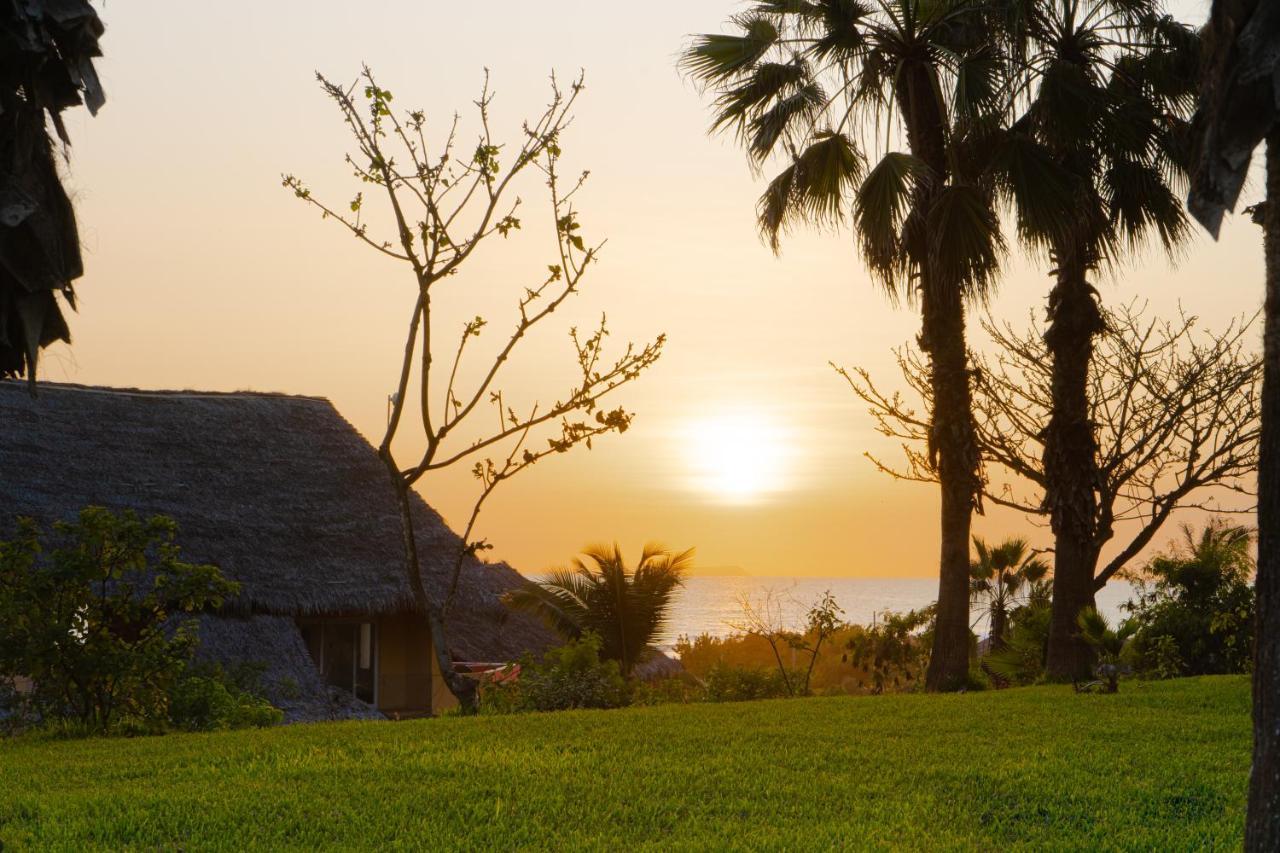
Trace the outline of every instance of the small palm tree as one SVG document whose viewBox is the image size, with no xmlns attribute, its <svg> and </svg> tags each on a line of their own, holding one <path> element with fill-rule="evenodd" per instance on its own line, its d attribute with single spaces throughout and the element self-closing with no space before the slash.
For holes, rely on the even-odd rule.
<svg viewBox="0 0 1280 853">
<path fill-rule="evenodd" d="M 578 640 L 584 633 L 593 632 L 602 639 L 602 658 L 618 661 L 624 676 L 629 676 L 636 665 L 655 652 L 654 641 L 666 623 L 675 590 L 683 585 L 683 577 L 692 565 L 693 549 L 675 553 L 653 544 L 647 544 L 634 571 L 627 567 L 617 543 L 612 546 L 596 545 L 584 549 L 584 555 L 593 566 L 576 557 L 569 568 L 554 569 L 543 580 L 530 582 L 506 595 L 505 600 L 510 607 L 534 613 L 567 640 Z"/>
<path fill-rule="evenodd" d="M 1134 624 L 1130 621 L 1122 622 L 1116 629 L 1112 629 L 1107 620 L 1095 608 L 1086 608 L 1080 612 L 1077 621 L 1081 639 L 1093 649 L 1097 657 L 1095 671 L 1099 677 L 1105 681 L 1105 692 L 1114 693 L 1118 691 L 1118 680 L 1123 668 L 1123 658 L 1127 645 L 1135 630 Z"/>
<path fill-rule="evenodd" d="M 1024 603 L 1029 595 L 1039 591 L 1036 586 L 1048 575 L 1048 564 L 1031 551 L 1025 538 L 1010 538 L 992 548 L 980 537 L 974 536 L 973 541 L 977 558 L 971 562 L 970 594 L 972 603 L 979 605 L 990 626 L 991 650 L 998 651 L 1006 646 L 1010 613 L 1016 607 Z"/>
</svg>

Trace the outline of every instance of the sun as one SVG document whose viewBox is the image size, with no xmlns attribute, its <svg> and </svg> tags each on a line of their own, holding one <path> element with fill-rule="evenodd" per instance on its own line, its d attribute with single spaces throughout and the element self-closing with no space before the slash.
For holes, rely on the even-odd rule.
<svg viewBox="0 0 1280 853">
<path fill-rule="evenodd" d="M 691 420 L 685 427 L 685 445 L 691 487 L 725 503 L 753 503 L 785 486 L 787 449 L 788 445 L 784 431 L 766 417 L 756 412 L 746 411 Z"/>
</svg>

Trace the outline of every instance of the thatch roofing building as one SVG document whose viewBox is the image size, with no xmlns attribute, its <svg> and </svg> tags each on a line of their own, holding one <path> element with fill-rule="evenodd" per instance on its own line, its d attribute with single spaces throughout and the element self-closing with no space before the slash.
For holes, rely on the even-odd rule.
<svg viewBox="0 0 1280 853">
<path fill-rule="evenodd" d="M 87 504 L 171 516 L 177 521 L 184 560 L 214 563 L 243 586 L 238 598 L 205 625 L 204 644 L 223 658 L 254 655 L 298 684 L 301 703 L 291 718 L 323 716 L 313 704 L 316 680 L 327 666 L 309 672 L 296 653 L 309 645 L 317 660 L 328 650 L 344 667 L 349 656 L 371 662 L 378 708 L 421 712 L 423 664 L 393 664 L 392 657 L 420 659 L 423 637 L 404 575 L 397 510 L 382 464 L 369 444 L 325 399 L 258 393 L 155 392 L 42 383 L 36 400 L 20 384 L 0 382 L 0 531 L 22 515 L 47 523 L 73 517 Z M 454 660 L 502 661 L 547 646 L 552 636 L 531 617 L 506 610 L 498 596 L 521 580 L 510 566 L 467 559 L 448 630 Z M 442 601 L 460 541 L 436 512 L 415 496 L 415 526 L 429 590 Z M 359 648 L 376 630 L 381 641 L 374 660 Z M 441 705 L 439 671 L 430 704 Z M 392 692 L 405 704 L 401 710 L 386 698 Z M 396 688 L 388 678 L 408 679 Z"/>
</svg>

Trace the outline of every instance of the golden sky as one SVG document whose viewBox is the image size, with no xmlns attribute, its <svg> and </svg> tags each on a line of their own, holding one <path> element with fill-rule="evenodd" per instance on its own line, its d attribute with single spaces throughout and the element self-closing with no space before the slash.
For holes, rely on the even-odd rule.
<svg viewBox="0 0 1280 853">
<path fill-rule="evenodd" d="M 402 107 L 423 107 L 438 124 L 477 96 L 485 65 L 493 74 L 495 130 L 506 140 L 546 101 L 548 71 L 586 71 L 588 84 L 565 142 L 566 168 L 592 170 L 579 204 L 586 236 L 609 239 L 600 263 L 558 322 L 530 340 L 505 386 L 523 400 L 562 392 L 572 364 L 566 330 L 608 311 L 616 343 L 666 332 L 670 342 L 661 363 L 619 398 L 637 416 L 632 430 L 566 456 L 549 458 L 494 495 L 479 530 L 503 557 L 530 574 L 563 562 L 588 542 L 616 539 L 633 552 L 647 539 L 699 550 L 700 563 L 768 575 L 930 576 L 936 567 L 936 498 L 931 487 L 887 481 L 861 455 L 866 449 L 892 453 L 827 361 L 866 366 L 886 381 L 894 379 L 890 348 L 912 339 L 918 319 L 874 288 L 846 232 L 797 235 L 774 257 L 757 238 L 752 209 L 762 187 L 730 140 L 708 139 L 706 102 L 674 67 L 689 33 L 717 30 L 735 6 L 722 0 L 667 0 L 635 5 L 559 0 L 533 3 L 339 2 L 303 0 L 195 4 L 134 0 L 100 6 L 107 29 L 100 66 L 109 101 L 96 120 L 79 111 L 68 121 L 73 140 L 69 173 L 87 257 L 72 348 L 55 349 L 43 366 L 45 379 L 143 388 L 250 389 L 326 396 L 369 438 L 380 436 L 414 290 L 404 271 L 306 210 L 280 186 L 280 172 L 294 172 L 338 205 L 357 191 L 341 159 L 348 143 L 338 116 L 315 86 L 313 71 L 350 81 L 367 60 Z M 1183 307 L 1214 325 L 1258 307 L 1263 289 L 1258 228 L 1237 217 L 1217 245 L 1198 234 L 1175 267 L 1154 253 L 1100 288 L 1109 303 L 1142 295 L 1161 314 Z M 542 198 L 536 185 L 525 186 L 527 227 L 515 241 L 492 244 L 448 290 L 441 327 L 448 332 L 476 313 L 485 313 L 495 334 L 513 321 L 515 298 L 548 262 L 549 236 L 534 225 Z M 1042 304 L 1049 285 L 1044 265 L 1014 254 L 993 307 L 997 317 L 1018 318 Z M 455 525 L 464 520 L 475 484 L 462 473 L 426 482 L 424 493 Z M 1016 530 L 1044 544 L 1045 533 L 1010 515 L 978 518 L 974 530 L 993 536 Z M 1189 19 L 1203 19 L 1205 3 L 1178 6 Z"/>
</svg>

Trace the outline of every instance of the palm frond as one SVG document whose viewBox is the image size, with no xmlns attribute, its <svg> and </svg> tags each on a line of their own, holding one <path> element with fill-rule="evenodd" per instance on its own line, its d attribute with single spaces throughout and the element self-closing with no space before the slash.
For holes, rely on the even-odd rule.
<svg viewBox="0 0 1280 853">
<path fill-rule="evenodd" d="M 868 173 L 857 192 L 855 207 L 855 226 L 864 257 L 873 272 L 893 290 L 905 272 L 908 261 L 902 250 L 902 229 L 919 183 L 932 180 L 931 170 L 922 160 L 908 153 L 890 152 Z"/>
<path fill-rule="evenodd" d="M 779 32 L 774 22 L 764 15 L 747 15 L 734 17 L 733 22 L 742 34 L 706 34 L 695 37 L 693 43 L 683 56 L 680 63 L 686 72 L 699 81 L 710 84 L 719 83 L 747 69 L 766 55 L 779 39 Z"/>
<path fill-rule="evenodd" d="M 741 135 L 744 131 L 749 117 L 759 112 L 765 104 L 794 92 L 800 87 L 807 75 L 807 67 L 803 61 L 794 60 L 786 63 L 768 62 L 754 65 L 740 85 L 728 89 L 717 98 L 715 104 L 716 111 L 712 127 L 714 132 L 731 126 Z"/>
<path fill-rule="evenodd" d="M 839 220 L 857 182 L 864 172 L 864 161 L 861 153 L 847 136 L 827 131 L 816 134 L 814 141 L 800 153 L 793 163 L 773 179 L 758 203 L 758 220 L 763 234 L 776 251 L 780 233 L 790 228 L 793 223 L 802 221 L 819 224 L 832 223 Z"/>
<path fill-rule="evenodd" d="M 747 126 L 749 153 L 755 161 L 761 162 L 772 154 L 781 139 L 804 137 L 824 106 L 825 96 L 820 86 L 812 81 L 801 86 L 792 94 L 782 98 L 750 120 Z"/>
<path fill-rule="evenodd" d="M 1006 246 L 989 196 L 978 187 L 963 185 L 950 185 L 939 191 L 926 219 L 930 260 L 934 277 L 930 284 L 935 287 L 959 289 L 971 297 L 983 295 L 994 282 Z"/>
</svg>

